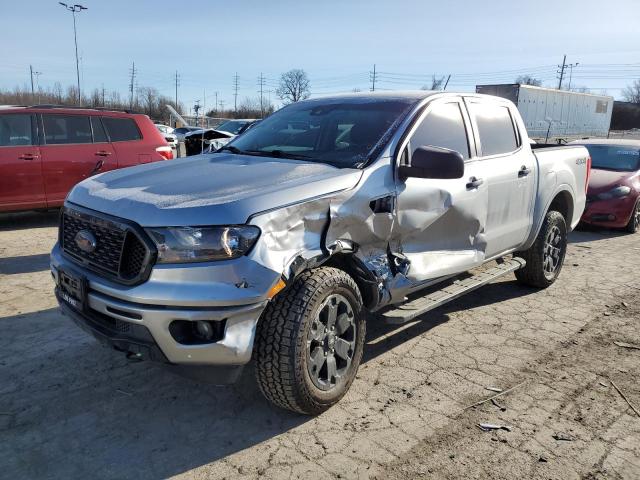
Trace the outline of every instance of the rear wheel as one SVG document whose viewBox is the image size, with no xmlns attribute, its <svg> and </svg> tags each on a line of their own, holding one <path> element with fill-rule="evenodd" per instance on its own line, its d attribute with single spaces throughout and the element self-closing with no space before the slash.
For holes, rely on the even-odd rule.
<svg viewBox="0 0 640 480">
<path fill-rule="evenodd" d="M 640 228 L 640 199 L 638 199 L 635 206 L 628 224 L 627 223 L 626 230 L 630 233 L 636 233 Z"/>
<path fill-rule="evenodd" d="M 289 287 L 271 301 L 258 325 L 255 348 L 256 374 L 259 386 L 265 397 L 278 406 L 304 414 L 318 414 L 338 402 L 347 391 L 356 375 L 362 355 L 365 332 L 365 321 L 361 295 L 353 279 L 344 271 L 329 267 L 323 267 L 303 274 Z"/>
<path fill-rule="evenodd" d="M 555 282 L 561 270 L 566 253 L 567 243 L 567 228 L 563 215 L 556 211 L 550 211 L 546 214 L 543 224 L 533 245 L 528 250 L 515 254 L 527 260 L 526 266 L 515 272 L 516 277 L 520 283 L 539 288 L 546 288 Z"/>
</svg>

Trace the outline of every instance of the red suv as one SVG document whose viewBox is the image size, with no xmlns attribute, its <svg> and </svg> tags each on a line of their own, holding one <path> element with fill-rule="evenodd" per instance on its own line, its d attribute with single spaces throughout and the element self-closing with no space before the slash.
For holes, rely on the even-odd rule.
<svg viewBox="0 0 640 480">
<path fill-rule="evenodd" d="M 0 211 L 14 211 L 57 207 L 62 205 L 69 190 L 77 183 L 97 173 L 140 164 L 172 159 L 173 154 L 165 139 L 146 115 L 104 110 L 46 106 L 30 107 L 10 107 L 0 108 Z"/>
</svg>

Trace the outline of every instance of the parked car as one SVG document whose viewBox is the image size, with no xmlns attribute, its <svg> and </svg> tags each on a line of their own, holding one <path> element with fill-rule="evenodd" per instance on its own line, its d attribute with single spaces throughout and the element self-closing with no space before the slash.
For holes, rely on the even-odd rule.
<svg viewBox="0 0 640 480">
<path fill-rule="evenodd" d="M 225 121 L 215 127 L 216 130 L 230 133 L 234 136 L 240 135 L 249 128 L 255 123 L 260 120 L 254 119 L 234 119 Z"/>
<path fill-rule="evenodd" d="M 150 165 L 93 177 L 76 186 L 69 195 L 61 219 L 60 242 L 52 249 L 51 264 L 61 310 L 89 333 L 133 358 L 156 360 L 182 372 L 222 384 L 235 380 L 253 355 L 259 388 L 272 403 L 297 412 L 315 415 L 339 401 L 351 385 L 362 359 L 366 317 L 402 324 L 513 270 L 521 283 L 542 289 L 554 283 L 562 268 L 569 232 L 578 223 L 585 205 L 589 153 L 583 146 L 531 146 L 522 120 L 513 102 L 496 97 L 424 91 L 412 93 L 381 92 L 305 100 L 281 109 L 215 153 L 171 163 Z M 493 259 L 497 265 L 454 283 L 460 275 Z"/>
<path fill-rule="evenodd" d="M 201 130 L 201 128 L 197 127 L 179 127 L 174 129 L 173 133 L 177 136 L 178 141 L 184 141 L 185 137 L 185 135 L 191 132 Z"/>
<path fill-rule="evenodd" d="M 592 139 L 572 142 L 586 147 L 591 155 L 592 171 L 587 194 L 587 206 L 582 218 L 582 222 L 596 226 L 615 228 L 623 228 L 632 234 L 640 230 L 640 140 L 625 140 Z"/>
<path fill-rule="evenodd" d="M 156 128 L 162 133 L 171 134 L 173 134 L 175 129 L 174 128 L 167 125 L 162 124 L 158 123 L 155 123 Z"/>
<path fill-rule="evenodd" d="M 217 150 L 230 141 L 235 135 L 225 131 L 221 131 L 214 129 L 199 129 L 185 134 L 184 140 L 186 155 L 189 156 L 202 154 Z"/>
<path fill-rule="evenodd" d="M 178 143 L 177 135 L 173 133 L 174 128 L 165 125 L 159 124 L 155 124 L 156 128 L 162 133 L 165 139 L 169 145 L 173 149 L 177 149 Z"/>
<path fill-rule="evenodd" d="M 62 205 L 68 192 L 76 183 L 100 172 L 173 158 L 172 150 L 147 116 L 116 111 L 47 106 L 13 107 L 0 110 L 0 211 L 12 211 L 58 207 Z"/>
</svg>

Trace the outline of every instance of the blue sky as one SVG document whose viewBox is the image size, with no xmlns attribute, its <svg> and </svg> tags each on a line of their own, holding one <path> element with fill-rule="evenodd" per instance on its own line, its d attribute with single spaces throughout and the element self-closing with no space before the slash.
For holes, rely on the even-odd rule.
<svg viewBox="0 0 640 480">
<path fill-rule="evenodd" d="M 620 89 L 640 77 L 640 0 L 473 1 L 451 0 L 428 1 L 408 0 L 355 2 L 326 0 L 313 2 L 297 1 L 159 1 L 81 0 L 89 8 L 78 15 L 78 37 L 82 66 L 83 91 L 104 85 L 107 90 L 119 90 L 126 99 L 131 63 L 136 62 L 138 86 L 154 86 L 165 94 L 174 96 L 173 75 L 177 69 L 180 75 L 179 100 L 189 106 L 205 95 L 208 107 L 213 104 L 215 90 L 228 107 L 233 101 L 233 75 L 237 72 L 240 79 L 239 98 L 256 95 L 260 72 L 267 78 L 266 90 L 274 90 L 280 72 L 299 67 L 308 71 L 314 95 L 370 88 L 369 73 L 375 63 L 380 74 L 378 87 L 390 89 L 420 88 L 431 74 L 452 74 L 448 90 L 471 91 L 476 83 L 509 83 L 520 73 L 530 72 L 542 79 L 545 85 L 557 85 L 555 67 L 566 52 L 569 62 L 580 63 L 573 71 L 573 86 L 586 86 L 619 97 Z M 0 87 L 9 88 L 29 82 L 29 64 L 42 73 L 39 84 L 50 87 L 56 80 L 66 85 L 75 82 L 72 18 L 55 0 L 31 0 L 20 2 L 0 0 L 0 30 L 4 34 L 0 52 Z"/>
</svg>

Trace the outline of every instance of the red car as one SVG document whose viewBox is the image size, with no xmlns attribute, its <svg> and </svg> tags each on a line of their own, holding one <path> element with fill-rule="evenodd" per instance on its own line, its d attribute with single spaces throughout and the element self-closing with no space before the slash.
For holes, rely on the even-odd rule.
<svg viewBox="0 0 640 480">
<path fill-rule="evenodd" d="M 69 190 L 77 183 L 97 173 L 140 164 L 172 159 L 173 154 L 165 139 L 146 115 L 104 110 L 46 106 L 30 107 L 0 107 L 0 212 L 15 211 L 57 207 L 62 205 Z"/>
<path fill-rule="evenodd" d="M 586 224 L 614 228 L 623 228 L 634 234 L 640 227 L 640 140 L 618 140 L 594 139 L 572 142 L 586 147 L 590 153 L 592 161 L 592 166 L 587 195 L 587 204 L 581 220 Z"/>
</svg>

